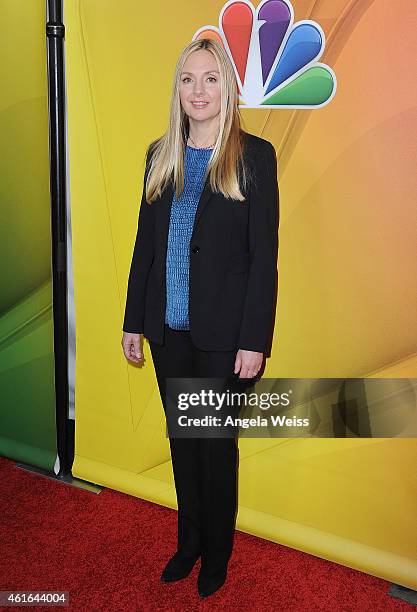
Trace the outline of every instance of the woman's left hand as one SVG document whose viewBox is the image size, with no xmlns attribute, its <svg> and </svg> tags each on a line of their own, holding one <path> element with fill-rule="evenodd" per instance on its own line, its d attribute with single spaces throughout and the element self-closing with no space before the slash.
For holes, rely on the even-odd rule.
<svg viewBox="0 0 417 612">
<path fill-rule="evenodd" d="M 236 356 L 234 371 L 236 374 L 240 369 L 240 374 L 239 378 L 252 378 L 256 376 L 262 366 L 264 354 L 260 352 L 251 351 L 249 350 L 239 349 Z"/>
</svg>

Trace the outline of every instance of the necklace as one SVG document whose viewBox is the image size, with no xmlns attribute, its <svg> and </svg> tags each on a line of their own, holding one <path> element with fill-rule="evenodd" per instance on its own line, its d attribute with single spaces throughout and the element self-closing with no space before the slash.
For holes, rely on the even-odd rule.
<svg viewBox="0 0 417 612">
<path fill-rule="evenodd" d="M 188 137 L 190 141 L 194 144 L 195 148 L 202 149 L 209 149 L 213 147 L 214 147 L 215 142 L 211 145 L 207 147 L 197 147 L 197 146 L 193 139 L 190 136 Z"/>
</svg>

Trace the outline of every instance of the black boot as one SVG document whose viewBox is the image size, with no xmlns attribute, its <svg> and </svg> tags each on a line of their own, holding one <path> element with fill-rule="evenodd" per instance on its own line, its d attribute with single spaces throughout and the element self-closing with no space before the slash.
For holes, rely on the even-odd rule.
<svg viewBox="0 0 417 612">
<path fill-rule="evenodd" d="M 227 565 L 225 568 L 215 573 L 216 574 L 206 575 L 202 569 L 200 571 L 197 582 L 199 597 L 204 598 L 214 593 L 225 583 L 227 576 Z"/>
<path fill-rule="evenodd" d="M 182 555 L 177 551 L 168 562 L 161 576 L 161 582 L 172 582 L 180 580 L 188 576 L 191 572 L 200 555 L 190 557 L 186 557 Z"/>
</svg>

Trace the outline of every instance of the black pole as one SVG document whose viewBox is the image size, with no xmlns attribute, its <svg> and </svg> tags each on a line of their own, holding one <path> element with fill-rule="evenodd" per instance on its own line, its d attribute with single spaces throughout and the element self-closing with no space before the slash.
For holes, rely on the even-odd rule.
<svg viewBox="0 0 417 612">
<path fill-rule="evenodd" d="M 71 471 L 72 457 L 69 451 L 71 444 L 71 436 L 68 415 L 69 398 L 68 389 L 68 325 L 67 302 L 67 251 L 66 200 L 66 153 L 65 130 L 65 93 L 64 48 L 65 27 L 62 21 L 62 0 L 47 0 L 48 18 L 46 25 L 48 74 L 49 145 L 50 149 L 50 187 L 51 211 L 53 300 L 56 414 L 57 446 L 60 465 L 57 476 L 63 477 Z"/>
</svg>

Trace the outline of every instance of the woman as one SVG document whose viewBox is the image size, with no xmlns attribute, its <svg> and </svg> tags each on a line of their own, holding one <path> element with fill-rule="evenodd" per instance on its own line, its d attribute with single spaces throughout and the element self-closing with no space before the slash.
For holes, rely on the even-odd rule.
<svg viewBox="0 0 417 612">
<path fill-rule="evenodd" d="M 183 50 L 176 67 L 168 130 L 148 147 L 142 199 L 128 286 L 122 344 L 126 359 L 141 364 L 143 359 L 143 335 L 149 342 L 163 406 L 166 413 L 165 385 L 167 377 L 226 377 L 253 382 L 269 353 L 273 330 L 277 281 L 278 226 L 278 194 L 276 154 L 270 142 L 245 132 L 240 127 L 237 84 L 231 63 L 223 48 L 213 40 L 199 38 Z M 178 505 L 178 548 L 162 572 L 161 581 L 170 582 L 186 578 L 201 555 L 201 565 L 197 583 L 200 596 L 204 598 L 219 589 L 226 580 L 228 563 L 231 556 L 237 508 L 237 478 L 238 450 L 235 438 L 190 439 L 169 437 Z"/>
</svg>

